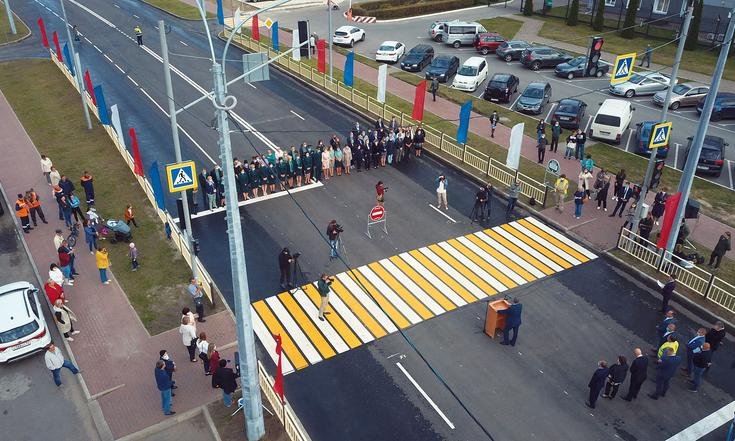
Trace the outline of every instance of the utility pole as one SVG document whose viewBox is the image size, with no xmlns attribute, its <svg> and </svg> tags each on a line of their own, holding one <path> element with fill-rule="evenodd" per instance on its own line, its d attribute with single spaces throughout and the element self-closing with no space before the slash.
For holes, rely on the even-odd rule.
<svg viewBox="0 0 735 441">
<path fill-rule="evenodd" d="M 667 88 L 660 119 L 661 124 L 666 122 L 672 94 L 682 57 L 693 13 L 693 2 L 690 1 L 686 11 L 683 24 L 679 35 L 679 39 L 674 61 L 672 65 L 671 80 L 670 87 Z M 631 231 L 637 232 L 638 225 L 643 215 L 644 206 L 655 164 L 658 147 L 654 147 L 651 151 L 647 166 L 640 197 L 632 222 Z M 653 130 L 650 137 L 653 138 Z"/>
<path fill-rule="evenodd" d="M 64 0 L 60 0 L 61 7 L 70 51 L 70 55 L 73 59 L 69 61 L 75 66 L 76 73 L 75 78 L 80 94 L 82 105 L 88 131 L 92 129 L 92 125 L 88 107 L 87 106 L 84 96 L 84 85 L 81 78 L 82 78 L 81 65 L 79 62 L 79 58 L 77 57 L 71 34 L 70 27 L 67 18 L 65 7 Z M 91 95 L 95 91 L 89 91 Z"/>
<path fill-rule="evenodd" d="M 328 12 L 328 36 L 327 36 L 329 43 L 329 76 L 330 82 L 333 81 L 333 53 L 332 55 L 333 50 L 332 46 L 333 42 L 332 43 L 333 38 L 332 33 L 332 0 L 327 0 Z"/>
<path fill-rule="evenodd" d="M 158 25 L 163 63 L 165 84 L 172 135 L 176 162 L 181 162 L 182 158 L 178 128 L 176 108 L 172 85 L 168 50 L 166 37 L 165 24 L 163 20 L 159 20 Z M 181 195 L 184 219 L 183 220 L 185 226 L 187 242 L 192 262 L 192 274 L 194 278 L 198 277 L 197 257 L 194 251 L 194 238 L 192 229 L 187 195 L 186 191 L 181 191 Z"/>
<path fill-rule="evenodd" d="M 706 96 L 696 133 L 692 141 L 690 150 L 679 185 L 678 190 L 681 194 L 681 198 L 677 208 L 672 227 L 666 246 L 667 251 L 672 252 L 677 237 L 678 229 L 681 224 L 695 175 L 696 168 L 712 113 L 714 103 L 729 54 L 735 29 L 735 9 L 731 9 L 728 15 L 729 22 L 716 66 L 713 75 L 710 91 Z"/>
<path fill-rule="evenodd" d="M 9 0 L 4 0 L 5 9 L 7 14 L 10 28 L 12 34 L 16 36 L 17 32 L 14 21 L 13 13 L 10 7 Z"/>
</svg>

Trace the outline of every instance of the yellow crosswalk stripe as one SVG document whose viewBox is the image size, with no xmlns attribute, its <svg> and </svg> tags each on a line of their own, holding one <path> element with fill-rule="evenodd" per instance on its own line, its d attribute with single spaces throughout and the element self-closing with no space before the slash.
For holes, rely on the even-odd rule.
<svg viewBox="0 0 735 441">
<path fill-rule="evenodd" d="M 514 228 L 509 223 L 499 226 L 505 231 L 511 234 L 518 239 L 522 241 L 549 259 L 566 269 L 570 269 L 573 265 L 545 247 L 534 241 L 521 232 Z"/>
<path fill-rule="evenodd" d="M 386 299 L 384 295 L 377 290 L 368 280 L 365 276 L 358 271 L 354 270 L 349 272 L 348 271 L 348 276 L 367 291 L 368 295 L 373 298 L 380 307 L 392 320 L 396 325 L 398 327 L 402 329 L 412 325 L 396 308 L 391 302 Z"/>
<path fill-rule="evenodd" d="M 495 267 L 491 265 L 467 247 L 455 239 L 453 239 L 446 242 L 459 251 L 475 263 L 494 277 L 507 288 L 513 288 L 519 285 Z"/>
<path fill-rule="evenodd" d="M 464 236 L 470 241 L 503 264 L 527 281 L 530 282 L 537 278 L 490 245 L 485 242 L 473 234 Z"/>
<path fill-rule="evenodd" d="M 287 356 L 296 370 L 307 367 L 308 363 L 291 338 L 263 300 L 261 300 L 252 304 L 252 305 L 272 335 L 280 335 L 282 340 L 282 347 Z"/>
<path fill-rule="evenodd" d="M 348 325 L 344 321 L 338 313 L 335 310 L 334 313 L 324 316 L 327 320 L 350 348 L 354 348 L 360 346 L 362 343 Z M 311 301 L 317 309 L 321 301 L 320 297 L 316 289 L 311 283 L 302 287 L 302 291 L 306 294 L 310 301 Z"/>
<path fill-rule="evenodd" d="M 517 245 L 491 229 L 488 229 L 481 233 L 486 235 L 505 247 L 515 255 L 534 266 L 548 276 L 554 274 L 555 271 L 528 253 Z"/>
<path fill-rule="evenodd" d="M 557 246 L 571 256 L 577 259 L 581 262 L 586 262 L 590 260 L 589 258 L 563 242 L 552 236 L 552 235 L 525 219 L 520 219 L 518 223 L 529 229 L 555 246 Z"/>
<path fill-rule="evenodd" d="M 455 280 L 449 276 L 435 264 L 424 255 L 424 254 L 417 250 L 413 250 L 408 253 L 430 272 L 433 274 L 448 286 L 456 293 L 460 295 L 467 303 L 472 303 L 478 299 L 465 288 Z"/>
<path fill-rule="evenodd" d="M 487 296 L 493 295 L 499 291 L 497 290 L 480 278 L 480 277 L 458 261 L 438 245 L 434 244 L 427 247 L 435 254 L 442 259 L 476 286 Z"/>
<path fill-rule="evenodd" d="M 448 311 L 456 308 L 456 305 L 445 296 L 435 287 L 424 278 L 421 276 L 410 266 L 402 259 L 398 256 L 394 256 L 388 259 L 409 278 L 428 294 L 443 308 Z"/>
<path fill-rule="evenodd" d="M 350 292 L 338 279 L 335 279 L 331 286 L 332 290 L 339 296 L 348 307 L 360 320 L 375 338 L 379 338 L 385 336 L 387 333 L 383 327 L 378 322 L 354 296 Z"/>
<path fill-rule="evenodd" d="M 297 323 L 304 333 L 314 345 L 319 352 L 322 358 L 328 358 L 336 355 L 336 351 L 332 348 L 330 344 L 322 334 L 316 327 L 311 320 L 304 312 L 289 292 L 285 292 L 278 295 L 278 297 Z"/>
<path fill-rule="evenodd" d="M 417 313 L 425 320 L 434 317 L 434 314 L 419 300 L 414 296 L 399 282 L 378 263 L 374 262 L 367 266 L 377 275 L 396 293 Z"/>
</svg>

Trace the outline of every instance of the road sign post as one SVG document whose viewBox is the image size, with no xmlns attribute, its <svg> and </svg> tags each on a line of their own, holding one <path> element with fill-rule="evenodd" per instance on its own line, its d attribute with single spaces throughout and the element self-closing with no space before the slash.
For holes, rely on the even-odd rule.
<svg viewBox="0 0 735 441">
<path fill-rule="evenodd" d="M 372 239 L 371 235 L 370 230 L 371 225 L 382 223 L 384 233 L 387 235 L 389 233 L 387 232 L 386 215 L 385 217 L 386 212 L 383 206 L 378 205 L 373 207 L 370 212 L 368 216 L 366 232 L 367 236 Z"/>
<path fill-rule="evenodd" d="M 628 80 L 632 74 L 632 69 L 635 63 L 636 53 L 629 53 L 617 57 L 615 62 L 613 71 L 610 82 L 612 84 L 616 84 L 624 82 Z"/>
</svg>

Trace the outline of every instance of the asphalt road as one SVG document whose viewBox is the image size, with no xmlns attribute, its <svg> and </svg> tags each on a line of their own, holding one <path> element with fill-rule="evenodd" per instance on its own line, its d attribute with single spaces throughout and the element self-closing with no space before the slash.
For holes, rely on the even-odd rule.
<svg viewBox="0 0 735 441">
<path fill-rule="evenodd" d="M 607 92 L 610 78 L 577 78 L 572 80 L 556 77 L 552 68 L 534 72 L 515 61 L 508 63 L 489 53 L 486 57 L 489 67 L 489 78 L 496 73 L 511 73 L 520 78 L 519 94 L 531 82 L 548 81 L 552 87 L 552 99 L 557 101 L 568 97 L 576 97 L 588 104 L 586 122 L 587 128 L 603 100 L 610 98 L 632 100 L 636 108 L 630 128 L 624 134 L 619 148 L 632 152 L 636 152 L 636 124 L 645 121 L 659 121 L 662 109 L 652 102 L 652 96 L 641 96 L 630 99 L 615 96 Z M 509 4 L 505 9 L 502 4 L 497 6 L 443 14 L 425 18 L 417 18 L 385 23 L 356 24 L 366 30 L 366 40 L 356 44 L 354 51 L 374 60 L 376 50 L 384 40 L 397 40 L 406 44 L 407 50 L 419 43 L 433 45 L 436 54 L 456 55 L 460 60 L 460 66 L 468 57 L 481 56 L 470 45 L 457 49 L 428 39 L 429 25 L 435 20 L 464 20 L 468 21 L 517 14 L 518 5 Z M 694 107 L 683 107 L 675 111 L 669 111 L 669 120 L 673 122 L 673 127 L 667 164 L 682 169 L 686 160 L 685 150 L 688 144 L 687 138 L 695 133 L 699 118 Z M 328 16 L 325 8 L 314 7 L 263 14 L 279 22 L 282 27 L 297 28 L 297 20 L 309 20 L 311 31 L 316 33 L 322 38 L 328 34 Z M 726 151 L 727 162 L 720 177 L 702 176 L 729 188 L 734 189 L 735 169 L 735 151 L 731 145 Z M 735 121 L 710 122 L 707 134 L 730 139 L 735 135 Z M 349 24 L 339 11 L 334 11 L 332 29 Z M 554 107 L 553 101 L 540 116 L 550 120 Z M 483 83 L 473 95 L 481 97 L 487 82 Z M 400 69 L 397 63 L 389 67 L 389 73 Z M 511 108 L 513 101 L 503 107 Z M 416 73 L 423 78 L 424 72 Z"/>
</svg>

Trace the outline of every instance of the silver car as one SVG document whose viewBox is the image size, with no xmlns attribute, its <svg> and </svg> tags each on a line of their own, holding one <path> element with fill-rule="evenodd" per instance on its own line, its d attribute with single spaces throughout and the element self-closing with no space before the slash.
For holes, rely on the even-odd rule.
<svg viewBox="0 0 735 441">
<path fill-rule="evenodd" d="M 609 90 L 612 94 L 629 98 L 639 95 L 652 95 L 659 91 L 666 90 L 671 84 L 671 79 L 665 75 L 655 72 L 645 72 L 643 73 L 634 73 L 629 80 L 623 83 L 614 85 L 610 85 Z"/>
<path fill-rule="evenodd" d="M 683 83 L 673 87 L 669 108 L 675 110 L 681 107 L 692 106 L 696 106 L 701 99 L 705 98 L 709 90 L 709 86 L 704 86 L 693 83 Z M 653 102 L 659 106 L 663 106 L 667 91 L 665 90 L 656 93 L 653 97 Z"/>
</svg>

